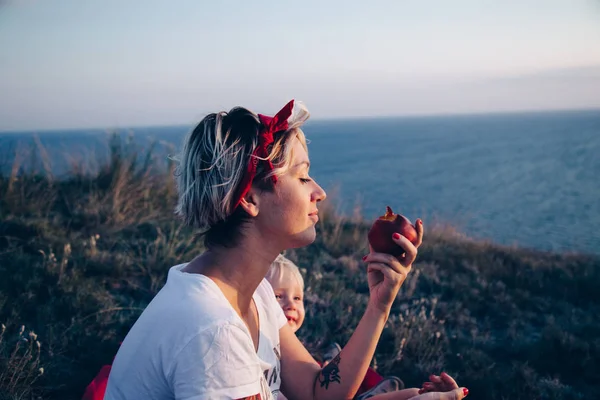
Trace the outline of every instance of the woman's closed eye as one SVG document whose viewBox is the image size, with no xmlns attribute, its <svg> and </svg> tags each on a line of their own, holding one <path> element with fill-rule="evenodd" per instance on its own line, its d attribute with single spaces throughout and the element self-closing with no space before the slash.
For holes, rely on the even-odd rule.
<svg viewBox="0 0 600 400">
<path fill-rule="evenodd" d="M 304 184 L 308 183 L 309 182 L 313 180 L 310 178 L 300 178 L 300 181 Z"/>
</svg>

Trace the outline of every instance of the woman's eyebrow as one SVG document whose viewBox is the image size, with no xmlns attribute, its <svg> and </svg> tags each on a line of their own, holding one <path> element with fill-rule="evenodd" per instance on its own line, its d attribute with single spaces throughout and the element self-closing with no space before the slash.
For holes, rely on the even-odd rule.
<svg viewBox="0 0 600 400">
<path fill-rule="evenodd" d="M 302 165 L 306 165 L 308 170 L 309 167 L 310 169 L 310 162 L 308 161 L 303 161 L 297 164 L 296 165 L 297 168 L 301 167 Z"/>
</svg>

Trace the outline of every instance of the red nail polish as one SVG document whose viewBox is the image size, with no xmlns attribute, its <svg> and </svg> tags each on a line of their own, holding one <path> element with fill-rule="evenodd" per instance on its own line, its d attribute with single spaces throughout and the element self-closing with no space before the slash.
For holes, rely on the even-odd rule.
<svg viewBox="0 0 600 400">
<path fill-rule="evenodd" d="M 365 261 L 367 257 L 366 255 L 362 257 L 362 260 Z"/>
<path fill-rule="evenodd" d="M 423 223 L 421 219 L 419 219 L 418 222 L 419 225 L 422 225 Z"/>
<path fill-rule="evenodd" d="M 396 240 L 400 239 L 400 235 L 398 233 L 394 233 L 393 235 L 393 239 L 397 239 Z"/>
<path fill-rule="evenodd" d="M 469 392 L 470 391 L 466 388 L 463 388 L 463 392 L 464 396 L 467 396 Z"/>
</svg>

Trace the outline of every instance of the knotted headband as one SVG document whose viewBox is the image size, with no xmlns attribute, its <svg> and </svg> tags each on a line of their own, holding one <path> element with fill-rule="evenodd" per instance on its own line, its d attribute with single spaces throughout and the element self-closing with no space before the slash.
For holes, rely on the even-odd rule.
<svg viewBox="0 0 600 400">
<path fill-rule="evenodd" d="M 234 205 L 234 210 L 238 207 L 242 199 L 249 191 L 251 187 L 257 171 L 258 161 L 262 162 L 264 167 L 267 172 L 273 171 L 274 167 L 271 160 L 268 159 L 269 153 L 268 148 L 274 141 L 274 134 L 288 129 L 289 125 L 288 121 L 292 114 L 294 106 L 294 100 L 290 100 L 274 117 L 258 114 L 261 126 L 258 136 L 258 145 L 252 154 L 250 158 L 246 172 L 240 184 Z M 274 185 L 277 181 L 277 178 L 274 174 L 271 178 Z"/>
</svg>

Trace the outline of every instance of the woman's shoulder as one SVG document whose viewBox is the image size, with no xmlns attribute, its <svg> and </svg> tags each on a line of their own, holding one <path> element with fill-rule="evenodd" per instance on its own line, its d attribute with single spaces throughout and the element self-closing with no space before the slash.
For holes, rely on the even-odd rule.
<svg viewBox="0 0 600 400">
<path fill-rule="evenodd" d="M 160 321 L 165 328 L 171 327 L 180 331 L 183 330 L 189 333 L 206 329 L 213 330 L 220 326 L 238 324 L 238 318 L 222 293 L 211 279 L 203 275 L 186 273 L 180 270 L 186 265 L 182 264 L 171 268 L 165 285 L 147 307 L 143 314 L 150 321 Z"/>
<path fill-rule="evenodd" d="M 167 281 L 162 291 L 166 292 L 171 296 L 188 301 L 192 300 L 195 302 L 207 303 L 211 305 L 218 305 L 224 302 L 225 299 L 215 282 L 207 276 L 195 273 L 184 272 L 184 269 L 187 264 L 180 264 L 170 268 L 168 274 Z"/>
</svg>

